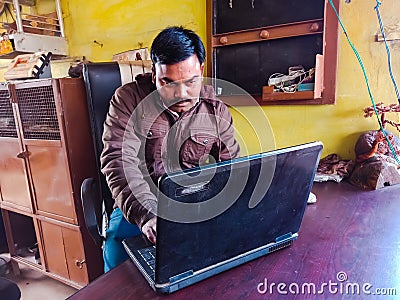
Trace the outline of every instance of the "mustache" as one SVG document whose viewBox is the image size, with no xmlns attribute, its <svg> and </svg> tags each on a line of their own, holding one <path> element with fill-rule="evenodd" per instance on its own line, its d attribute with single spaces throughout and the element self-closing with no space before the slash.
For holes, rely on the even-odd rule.
<svg viewBox="0 0 400 300">
<path fill-rule="evenodd" d="M 194 98 L 195 97 L 191 98 L 184 98 L 186 99 L 179 98 L 173 99 L 168 101 L 168 106 L 170 106 L 178 103 L 187 102 L 191 102 L 196 100 L 198 98 Z"/>
</svg>

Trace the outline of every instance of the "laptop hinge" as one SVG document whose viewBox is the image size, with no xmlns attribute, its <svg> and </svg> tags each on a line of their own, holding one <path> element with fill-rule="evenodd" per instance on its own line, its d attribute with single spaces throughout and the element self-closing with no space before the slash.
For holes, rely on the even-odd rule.
<svg viewBox="0 0 400 300">
<path fill-rule="evenodd" d="M 176 282 L 177 281 L 181 280 L 187 277 L 192 276 L 194 272 L 192 271 L 194 270 L 190 270 L 185 272 L 184 272 L 169 278 L 169 282 L 172 283 Z"/>
<path fill-rule="evenodd" d="M 277 237 L 275 241 L 278 242 L 285 240 L 292 237 L 293 233 L 292 235 L 292 232 L 290 232 L 281 236 Z"/>
</svg>

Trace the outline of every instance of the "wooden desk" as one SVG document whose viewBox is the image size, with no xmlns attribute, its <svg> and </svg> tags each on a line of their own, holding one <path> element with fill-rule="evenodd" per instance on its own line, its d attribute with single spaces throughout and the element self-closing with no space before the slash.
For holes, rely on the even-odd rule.
<svg viewBox="0 0 400 300">
<path fill-rule="evenodd" d="M 308 205 L 298 238 L 291 247 L 263 257 L 200 282 L 170 295 L 168 299 L 274 299 L 282 298 L 289 299 L 336 299 L 341 298 L 354 299 L 353 293 L 360 287 L 360 299 L 365 299 L 368 295 L 363 294 L 363 287 L 371 293 L 382 292 L 400 295 L 400 185 L 389 187 L 375 191 L 362 191 L 346 183 L 314 183 L 313 191 L 317 196 L 317 204 Z M 70 299 L 160 299 L 166 296 L 156 294 L 141 275 L 132 262 L 128 260 L 117 268 L 102 276 L 75 294 Z M 260 295 L 258 288 L 263 291 L 267 285 L 271 289 Z M 278 292 L 278 286 L 282 282 L 280 291 L 287 291 L 286 296 Z M 348 279 L 340 282 L 336 276 L 344 276 Z M 324 293 L 316 296 L 322 286 Z M 299 286 L 299 293 L 295 296 L 292 291 L 296 291 Z M 333 292 L 329 291 L 329 281 Z M 390 296 L 386 299 L 392 299 L 397 296 Z M 377 292 L 377 288 L 386 288 Z M 313 285 L 317 288 L 314 294 Z M 374 300 L 374 295 L 368 297 Z M 304 289 L 304 293 L 299 295 Z"/>
</svg>

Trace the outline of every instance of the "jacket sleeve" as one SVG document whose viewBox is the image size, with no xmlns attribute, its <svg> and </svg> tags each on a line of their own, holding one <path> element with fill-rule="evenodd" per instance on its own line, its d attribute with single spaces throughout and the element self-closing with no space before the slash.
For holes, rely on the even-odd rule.
<svg viewBox="0 0 400 300">
<path fill-rule="evenodd" d="M 218 117 L 219 121 L 218 131 L 221 145 L 220 148 L 219 158 L 223 161 L 239 157 L 240 155 L 240 149 L 239 145 L 234 137 L 234 130 L 232 117 L 227 107 L 223 102 L 218 102 L 221 104 L 217 110 L 219 113 Z"/>
<path fill-rule="evenodd" d="M 135 83 L 131 83 L 120 88 L 116 91 L 110 102 L 109 110 L 104 125 L 103 140 L 104 148 L 100 158 L 102 171 L 105 176 L 113 197 L 117 206 L 121 209 L 126 219 L 131 223 L 136 223 L 140 228 L 150 219 L 155 215 L 156 209 L 156 197 L 152 192 L 139 167 L 140 161 L 138 157 L 141 141 L 135 133 L 132 124 L 131 117 L 137 104 L 140 100 Z"/>
</svg>

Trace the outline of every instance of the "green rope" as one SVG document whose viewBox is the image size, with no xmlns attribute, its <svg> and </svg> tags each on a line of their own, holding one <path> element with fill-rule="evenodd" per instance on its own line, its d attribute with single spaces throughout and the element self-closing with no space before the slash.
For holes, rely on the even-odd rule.
<svg viewBox="0 0 400 300">
<path fill-rule="evenodd" d="M 333 0 L 329 0 L 329 2 L 333 9 L 338 19 L 340 25 L 346 37 L 348 42 L 357 58 L 360 65 L 362 69 L 365 80 L 367 85 L 368 93 L 372 103 L 373 108 L 379 124 L 381 130 L 397 163 L 400 164 L 400 161 L 392 144 L 386 132 L 380 119 L 378 111 L 376 107 L 375 101 L 370 88 L 368 76 L 364 65 L 358 51 L 357 50 L 351 41 L 344 26 L 338 13 L 332 1 Z"/>
</svg>

